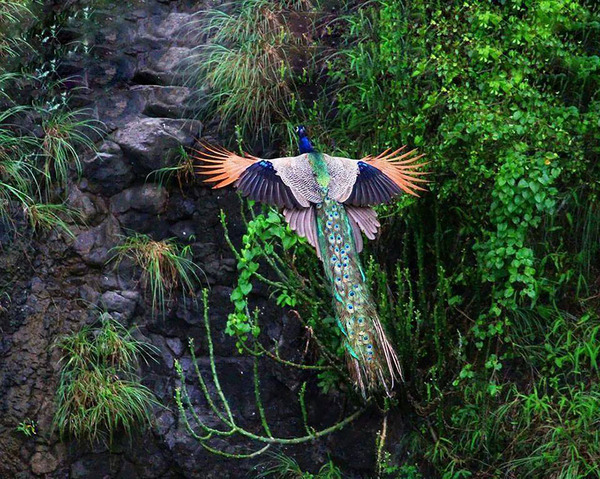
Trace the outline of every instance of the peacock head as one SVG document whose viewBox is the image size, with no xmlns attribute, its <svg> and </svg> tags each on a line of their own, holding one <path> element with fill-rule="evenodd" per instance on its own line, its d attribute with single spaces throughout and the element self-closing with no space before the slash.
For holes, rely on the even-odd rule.
<svg viewBox="0 0 600 479">
<path fill-rule="evenodd" d="M 303 125 L 299 125 L 295 127 L 295 131 L 299 138 L 299 147 L 300 153 L 310 153 L 314 151 L 314 149 L 308 137 L 306 129 Z"/>
<path fill-rule="evenodd" d="M 303 125 L 299 125 L 295 127 L 295 132 L 298 134 L 299 138 L 302 138 L 307 136 L 307 132 L 305 126 Z"/>
</svg>

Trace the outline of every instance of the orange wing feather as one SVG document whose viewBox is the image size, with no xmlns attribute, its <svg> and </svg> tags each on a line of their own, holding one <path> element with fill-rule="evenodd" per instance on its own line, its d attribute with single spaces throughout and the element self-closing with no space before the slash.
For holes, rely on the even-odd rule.
<svg viewBox="0 0 600 479">
<path fill-rule="evenodd" d="M 229 151 L 224 148 L 202 143 L 200 144 L 206 151 L 195 150 L 195 154 L 194 158 L 205 163 L 196 166 L 198 174 L 211 177 L 203 179 L 204 182 L 215 182 L 213 189 L 225 187 L 235 182 L 239 177 L 243 171 L 261 159 L 250 155 L 243 157 Z"/>
<path fill-rule="evenodd" d="M 387 149 L 382 153 L 375 157 L 370 155 L 361 159 L 382 171 L 386 175 L 404 191 L 415 196 L 419 196 L 415 190 L 425 191 L 426 190 L 417 184 L 429 182 L 419 176 L 428 174 L 428 172 L 414 171 L 427 164 L 427 162 L 418 164 L 414 163 L 425 155 L 424 154 L 413 156 L 417 149 L 398 155 L 407 147 L 404 146 L 390 153 L 391 149 Z"/>
</svg>

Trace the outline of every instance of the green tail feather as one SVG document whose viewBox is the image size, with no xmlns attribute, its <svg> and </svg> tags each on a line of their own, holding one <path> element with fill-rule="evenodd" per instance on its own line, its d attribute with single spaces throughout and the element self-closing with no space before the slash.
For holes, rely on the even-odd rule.
<svg viewBox="0 0 600 479">
<path fill-rule="evenodd" d="M 352 376 L 364 396 L 367 391 L 383 387 L 389 395 L 395 380 L 401 379 L 401 368 L 397 357 L 386 336 L 378 316 L 374 302 L 365 283 L 365 277 L 356 248 L 351 224 L 343 205 L 327 197 L 317 208 L 317 221 L 319 248 L 326 272 L 332 286 L 333 302 L 339 327 L 344 336 L 348 365 Z"/>
</svg>

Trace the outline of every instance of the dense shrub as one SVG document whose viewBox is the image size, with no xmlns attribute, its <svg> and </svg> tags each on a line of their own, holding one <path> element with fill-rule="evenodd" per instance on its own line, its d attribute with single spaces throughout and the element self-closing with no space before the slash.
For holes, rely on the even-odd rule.
<svg viewBox="0 0 600 479">
<path fill-rule="evenodd" d="M 379 471 L 391 475 L 401 470 L 433 477 L 596 477 L 600 471 L 600 441 L 595 428 L 599 406 L 598 364 L 600 224 L 598 196 L 600 181 L 599 150 L 600 11 L 594 2 L 529 0 L 523 1 L 467 2 L 381 0 L 369 2 L 346 2 L 347 14 L 324 25 L 321 45 L 328 74 L 320 105 L 304 104 L 321 144 L 356 158 L 404 144 L 418 147 L 430 158 L 430 192 L 419 199 L 405 198 L 378 209 L 384 225 L 378 242 L 369 244 L 369 278 L 383 317 L 393 334 L 408 374 L 397 405 L 413 427 Z M 233 296 L 236 309 L 227 328 L 242 341 L 260 334 L 244 312 L 251 279 L 261 279 L 257 258 L 272 253 L 271 239 L 278 235 L 293 264 L 286 273 L 294 285 L 311 285 L 310 290 L 271 283 L 282 304 L 294 306 L 311 323 L 324 348 L 334 353 L 337 343 L 317 319 L 327 320 L 328 298 L 314 281 L 314 264 L 302 242 L 293 245 L 280 218 L 271 213 L 265 219 L 249 221 L 244 253 L 239 255 L 240 280 Z"/>
<path fill-rule="evenodd" d="M 331 63 L 330 75 L 336 83 L 338 116 L 328 130 L 337 143 L 356 156 L 400 144 L 415 145 L 427 153 L 432 173 L 431 192 L 418 200 L 406 199 L 381 209 L 386 217 L 383 236 L 372 251 L 387 272 L 387 283 L 378 288 L 387 305 L 388 324 L 395 326 L 406 364 L 411 364 L 407 392 L 414 414 L 414 432 L 406 439 L 404 451 L 444 477 L 485 477 L 501 475 L 549 477 L 591 477 L 598 473 L 600 443 L 593 424 L 600 406 L 596 334 L 600 326 L 598 307 L 598 194 L 600 171 L 598 166 L 600 106 L 597 95 L 600 77 L 599 38 L 600 12 L 592 2 L 570 1 L 443 2 L 386 0 L 370 4 L 347 17 L 346 50 Z"/>
</svg>

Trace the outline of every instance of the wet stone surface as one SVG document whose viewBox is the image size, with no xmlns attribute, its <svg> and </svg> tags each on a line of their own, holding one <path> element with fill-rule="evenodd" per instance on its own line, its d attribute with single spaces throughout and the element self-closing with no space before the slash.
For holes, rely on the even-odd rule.
<svg viewBox="0 0 600 479">
<path fill-rule="evenodd" d="M 214 191 L 199 184 L 159 186 L 147 177 L 152 170 L 173 165 L 172 150 L 181 145 L 190 147 L 202 134 L 218 141 L 218 135 L 194 119 L 195 112 L 190 90 L 182 85 L 181 69 L 197 42 L 189 27 L 192 14 L 206 7 L 206 3 L 181 0 L 140 0 L 132 2 L 112 2 L 110 10 L 97 9 L 91 57 L 66 57 L 60 67 L 64 76 L 73 76 L 73 85 L 83 87 L 74 96 L 75 106 L 90 108 L 104 126 L 105 135 L 96 142 L 98 151 L 83 158 L 83 178 L 73 178 L 68 203 L 82 212 L 81 222 L 74 226 L 74 240 L 55 232 L 34 237 L 31 243 L 10 236 L 0 224 L 0 238 L 4 246 L 0 261 L 0 278 L 12 300 L 0 303 L 0 478 L 24 478 L 234 478 L 253 477 L 252 469 L 258 461 L 232 461 L 209 453 L 183 428 L 173 398 L 179 380 L 172 365 L 178 359 L 187 372 L 194 373 L 187 344 L 191 336 L 195 341 L 200 371 L 210 373 L 201 307 L 192 301 L 175 300 L 164 318 L 151 314 L 150 299 L 133 264 L 125 260 L 115 269 L 112 249 L 131 231 L 146 233 L 156 239 L 176 237 L 181 244 L 190 244 L 196 262 L 203 270 L 201 287 L 210 286 L 211 325 L 222 386 L 244 426 L 260 431 L 251 379 L 252 361 L 238 354 L 233 339 L 223 333 L 228 314 L 233 310 L 229 298 L 236 281 L 236 261 L 224 240 L 218 212 L 225 210 L 233 240 L 239 244 L 243 233 L 238 196 L 232 191 Z M 108 311 L 127 326 L 138 326 L 135 335 L 155 345 L 161 352 L 140 367 L 144 384 L 155 392 L 165 407 L 155 407 L 153 425 L 130 440 L 121 437 L 109 452 L 105 447 L 59 441 L 51 427 L 59 369 L 59 352 L 52 346 L 57 339 L 95 321 L 99 311 Z M 266 363 L 260 370 L 266 412 L 274 432 L 282 438 L 304 433 L 296 395 L 307 374 Z M 344 454 L 338 458 L 345 469 L 359 472 L 371 466 L 373 445 L 364 445 L 365 424 L 360 424 L 312 445 L 282 449 L 310 468 L 321 466 L 343 436 Z M 260 308 L 270 343 L 276 342 L 291 360 L 303 346 L 303 329 L 257 287 L 253 306 Z M 340 418 L 342 399 L 322 399 L 308 410 L 316 427 L 328 426 Z M 198 416 L 208 424 L 218 425 L 202 397 L 193 373 L 187 381 L 193 398 L 198 401 Z M 28 417 L 38 423 L 39 434 L 29 439 L 14 429 Z M 226 442 L 214 443 L 232 451 L 255 445 L 241 442 L 232 449 Z M 85 33 L 73 26 L 72 37 Z"/>
</svg>

